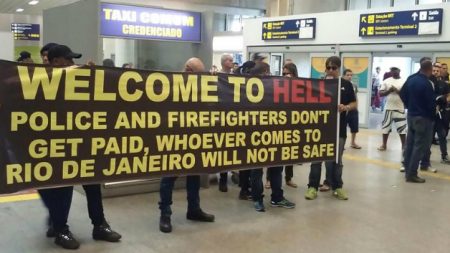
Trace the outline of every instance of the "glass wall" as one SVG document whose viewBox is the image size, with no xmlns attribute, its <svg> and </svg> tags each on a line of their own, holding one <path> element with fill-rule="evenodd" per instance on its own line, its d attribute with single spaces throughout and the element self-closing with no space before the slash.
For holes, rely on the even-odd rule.
<svg viewBox="0 0 450 253">
<path fill-rule="evenodd" d="M 367 9 L 368 7 L 368 0 L 351 0 L 349 1 L 348 10 L 360 10 Z"/>
<path fill-rule="evenodd" d="M 444 1 L 442 0 L 419 0 L 419 4 L 433 4 L 445 2 L 445 0 Z"/>
<path fill-rule="evenodd" d="M 368 7 L 369 1 L 371 6 L 370 7 L 371 9 L 382 8 L 390 7 L 392 2 L 394 7 L 411 7 L 416 5 L 416 3 L 421 4 L 419 5 L 430 4 L 434 4 L 441 3 L 445 2 L 450 3 L 450 0 L 392 0 L 348 0 L 348 10 L 356 10 L 367 9 Z"/>
<path fill-rule="evenodd" d="M 391 0 L 372 0 L 370 4 L 371 4 L 371 9 L 380 8 L 390 7 L 391 5 Z"/>
<path fill-rule="evenodd" d="M 410 7 L 415 5 L 416 4 L 416 0 L 394 0 L 394 7 Z"/>
</svg>

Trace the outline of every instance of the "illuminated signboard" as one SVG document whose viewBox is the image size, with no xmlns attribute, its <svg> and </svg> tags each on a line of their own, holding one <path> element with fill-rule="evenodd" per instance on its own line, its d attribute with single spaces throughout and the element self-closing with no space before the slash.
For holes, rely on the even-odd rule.
<svg viewBox="0 0 450 253">
<path fill-rule="evenodd" d="M 361 14 L 360 16 L 359 37 L 365 37 L 389 36 L 408 35 L 412 36 L 417 35 L 436 35 L 441 34 L 442 28 L 443 9 L 427 9 L 425 10 L 418 10 L 394 12 L 375 13 L 367 14 Z"/>
<path fill-rule="evenodd" d="M 107 36 L 128 38 L 141 39 L 163 40 L 184 41 L 201 42 L 201 13 L 142 7 L 102 3 L 100 11 L 101 20 L 100 29 L 101 36 Z"/>
<path fill-rule="evenodd" d="M 32 40 L 39 41 L 40 39 L 40 25 L 38 24 L 17 23 L 12 23 L 11 26 L 11 30 L 14 36 L 15 41 L 16 40 Z"/>
<path fill-rule="evenodd" d="M 288 40 L 311 39 L 315 39 L 316 18 L 308 18 L 306 19 L 283 20 L 275 21 L 263 22 L 262 31 L 262 40 Z"/>
</svg>

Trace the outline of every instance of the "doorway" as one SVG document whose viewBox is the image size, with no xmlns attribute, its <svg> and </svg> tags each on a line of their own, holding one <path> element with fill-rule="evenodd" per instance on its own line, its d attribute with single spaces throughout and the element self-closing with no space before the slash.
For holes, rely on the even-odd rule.
<svg viewBox="0 0 450 253">
<path fill-rule="evenodd" d="M 371 96 L 371 102 L 369 110 L 369 120 L 368 129 L 381 129 L 381 125 L 383 120 L 386 100 L 386 98 L 379 95 L 378 91 L 384 80 L 389 77 L 390 73 L 390 68 L 397 67 L 400 71 L 400 77 L 404 80 L 413 73 L 417 72 L 420 67 L 419 60 L 420 62 L 420 57 L 412 56 L 390 55 L 388 56 L 384 55 L 374 54 L 373 58 L 372 67 L 372 74 L 371 83 L 372 87 Z"/>
</svg>

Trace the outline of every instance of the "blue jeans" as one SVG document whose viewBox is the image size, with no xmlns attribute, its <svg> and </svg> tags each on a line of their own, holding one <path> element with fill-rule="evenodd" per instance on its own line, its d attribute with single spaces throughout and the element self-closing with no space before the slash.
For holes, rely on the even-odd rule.
<svg viewBox="0 0 450 253">
<path fill-rule="evenodd" d="M 436 119 L 435 124 L 434 131 L 432 134 L 432 140 L 434 136 L 433 137 L 434 132 L 436 132 L 438 136 L 439 144 L 441 153 L 441 157 L 442 159 L 446 157 L 447 157 L 448 153 L 447 152 L 447 141 L 446 137 L 447 137 L 448 126 L 446 126 L 447 122 L 443 120 L 439 119 Z M 425 153 L 425 154 L 420 163 L 420 167 L 422 168 L 426 168 L 431 166 L 430 158 L 431 156 L 431 149 L 428 149 Z"/>
<path fill-rule="evenodd" d="M 343 167 L 342 158 L 346 140 L 346 138 L 340 137 L 339 142 L 339 146 L 337 150 L 338 154 L 338 162 L 334 161 L 329 161 L 325 162 L 327 177 L 326 179 L 330 185 L 333 190 L 338 188 L 342 188 L 343 184 L 342 175 Z M 310 170 L 308 187 L 312 187 L 318 189 L 320 182 L 322 167 L 322 162 L 312 162 Z"/>
<path fill-rule="evenodd" d="M 174 186 L 175 180 L 176 182 L 177 177 L 165 177 L 161 179 L 160 188 L 160 197 L 159 208 L 161 211 L 161 216 L 170 216 L 172 213 L 171 207 L 172 201 L 172 194 Z M 187 212 L 194 212 L 200 210 L 200 199 L 199 195 L 200 185 L 200 176 L 197 175 L 193 176 L 186 176 L 186 186 L 188 206 Z"/>
<path fill-rule="evenodd" d="M 409 178 L 417 176 L 417 172 L 420 160 L 424 158 L 426 153 L 430 150 L 431 146 L 433 130 L 433 120 L 424 117 L 418 116 L 407 116 L 408 130 L 406 142 L 405 157 L 405 177 Z"/>
</svg>

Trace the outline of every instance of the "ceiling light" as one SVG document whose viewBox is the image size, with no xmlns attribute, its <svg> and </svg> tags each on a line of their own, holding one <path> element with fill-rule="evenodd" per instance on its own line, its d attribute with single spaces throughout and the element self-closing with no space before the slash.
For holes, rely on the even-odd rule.
<svg viewBox="0 0 450 253">
<path fill-rule="evenodd" d="M 16 12 L 23 12 L 25 10 L 23 8 L 20 8 L 16 9 Z"/>
<path fill-rule="evenodd" d="M 39 1 L 37 0 L 33 0 L 28 3 L 30 5 L 35 5 L 39 3 Z"/>
</svg>

